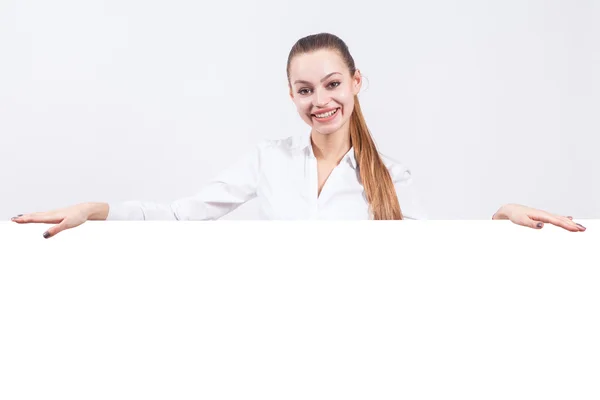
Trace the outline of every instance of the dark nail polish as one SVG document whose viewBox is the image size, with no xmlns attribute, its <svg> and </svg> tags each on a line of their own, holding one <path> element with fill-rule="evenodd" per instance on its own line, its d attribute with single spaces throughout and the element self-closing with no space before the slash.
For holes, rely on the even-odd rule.
<svg viewBox="0 0 600 400">
<path fill-rule="evenodd" d="M 537 224 L 537 228 L 542 228 L 543 224 L 541 222 Z"/>
<path fill-rule="evenodd" d="M 48 238 L 50 237 L 50 233 L 47 231 L 45 232 L 44 232 L 43 236 L 44 238 Z"/>
<path fill-rule="evenodd" d="M 577 225 L 584 229 L 586 229 L 584 226 L 578 223 L 576 223 Z"/>
<path fill-rule="evenodd" d="M 23 216 L 23 214 L 19 214 L 19 215 L 16 216 L 19 217 Z"/>
</svg>

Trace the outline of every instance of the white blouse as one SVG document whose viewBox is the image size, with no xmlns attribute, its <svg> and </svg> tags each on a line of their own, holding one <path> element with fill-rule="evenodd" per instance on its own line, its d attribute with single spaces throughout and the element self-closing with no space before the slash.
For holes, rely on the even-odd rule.
<svg viewBox="0 0 600 400">
<path fill-rule="evenodd" d="M 348 152 L 327 179 L 319 196 L 318 186 L 317 161 L 313 152 L 309 135 L 261 141 L 251 152 L 210 181 L 194 195 L 176 200 L 169 205 L 138 201 L 109 204 L 108 220 L 217 220 L 255 197 L 259 202 L 260 219 L 275 220 L 313 219 L 328 220 L 367 220 L 370 216 L 363 186 L 359 180 L 359 175 L 353 148 Z M 420 204 L 409 168 L 381 154 L 384 163 L 390 172 L 405 219 L 427 219 L 426 214 Z"/>
</svg>

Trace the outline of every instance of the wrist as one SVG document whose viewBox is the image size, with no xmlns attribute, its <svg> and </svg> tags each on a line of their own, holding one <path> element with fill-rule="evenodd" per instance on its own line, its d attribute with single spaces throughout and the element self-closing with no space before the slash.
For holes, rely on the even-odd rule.
<svg viewBox="0 0 600 400">
<path fill-rule="evenodd" d="M 108 216 L 109 208 L 108 203 L 85 203 L 85 208 L 87 215 L 87 220 L 106 220 Z"/>
<path fill-rule="evenodd" d="M 507 211 L 507 205 L 504 205 L 500 207 L 492 217 L 493 220 L 505 220 L 509 219 L 509 217 Z"/>
</svg>

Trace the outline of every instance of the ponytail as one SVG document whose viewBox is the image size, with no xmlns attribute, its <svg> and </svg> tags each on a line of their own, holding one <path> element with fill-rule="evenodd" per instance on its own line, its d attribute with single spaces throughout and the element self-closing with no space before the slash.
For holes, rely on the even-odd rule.
<svg viewBox="0 0 600 400">
<path fill-rule="evenodd" d="M 392 179 L 377 150 L 367 126 L 359 104 L 358 97 L 354 96 L 354 109 L 350 119 L 350 138 L 354 151 L 360 174 L 360 179 L 363 185 L 370 208 L 370 212 L 374 220 L 399 220 L 403 219 L 395 188 Z"/>
</svg>

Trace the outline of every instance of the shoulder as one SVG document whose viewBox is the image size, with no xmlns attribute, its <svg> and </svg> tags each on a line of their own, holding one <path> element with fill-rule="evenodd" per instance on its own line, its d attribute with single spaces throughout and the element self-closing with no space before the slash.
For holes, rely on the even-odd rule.
<svg viewBox="0 0 600 400">
<path fill-rule="evenodd" d="M 287 137 L 277 138 L 267 138 L 263 139 L 257 143 L 256 147 L 259 152 L 264 155 L 283 154 L 290 154 L 295 151 L 305 149 L 310 142 L 310 138 L 308 136 L 298 135 L 292 135 Z"/>
<path fill-rule="evenodd" d="M 290 137 L 276 138 L 264 138 L 259 141 L 257 143 L 259 147 L 264 148 L 268 148 L 287 147 L 291 146 L 294 137 L 292 136 L 288 136 Z"/>
<path fill-rule="evenodd" d="M 379 153 L 382 160 L 384 164 L 388 170 L 392 179 L 395 184 L 408 183 L 412 183 L 412 172 L 409 166 L 400 161 L 385 154 Z"/>
<path fill-rule="evenodd" d="M 413 180 L 413 175 L 411 170 L 407 165 L 400 161 L 389 156 L 380 154 L 380 157 L 390 173 L 392 180 L 394 184 L 400 205 L 405 219 L 420 220 L 425 220 L 429 218 L 423 206 L 417 189 Z"/>
</svg>

